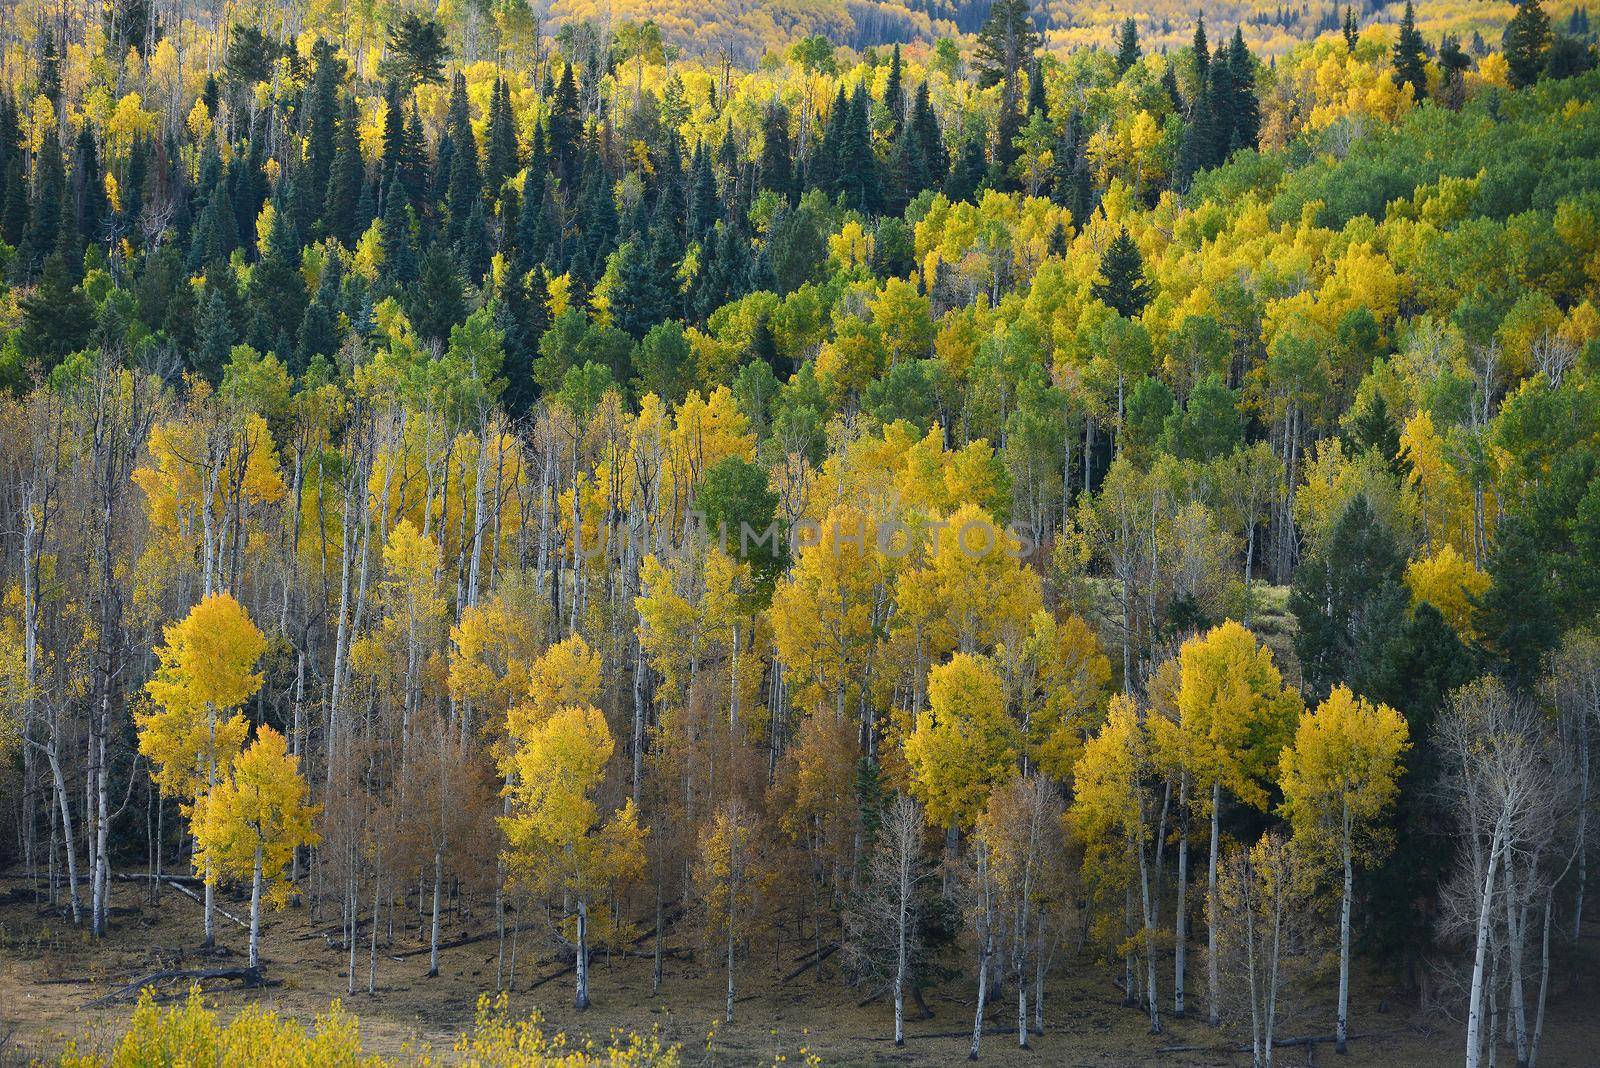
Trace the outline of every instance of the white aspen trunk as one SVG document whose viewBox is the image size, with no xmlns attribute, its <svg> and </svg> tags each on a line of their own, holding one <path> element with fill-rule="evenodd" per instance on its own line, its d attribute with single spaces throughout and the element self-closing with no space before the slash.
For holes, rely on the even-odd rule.
<svg viewBox="0 0 1600 1068">
<path fill-rule="evenodd" d="M 1145 945 L 1147 1002 L 1150 1019 L 1150 1033 L 1159 1034 L 1162 1030 L 1156 984 L 1155 918 L 1156 903 L 1152 897 L 1150 866 L 1144 843 L 1139 842 L 1139 859 Z"/>
<path fill-rule="evenodd" d="M 1503 844 L 1505 817 L 1501 817 L 1500 824 L 1496 826 L 1492 840 L 1487 870 L 1482 888 L 1476 929 L 1474 963 L 1470 988 L 1466 1037 L 1465 1068 L 1480 1068 L 1483 1055 L 1483 1005 L 1486 982 L 1486 963 L 1496 875 Z"/>
<path fill-rule="evenodd" d="M 67 865 L 69 897 L 72 919 L 75 925 L 81 922 L 81 908 L 78 890 L 78 878 L 77 861 L 69 794 L 59 756 L 55 730 L 46 749 L 47 760 L 51 770 L 60 817 L 64 851 Z"/>
<path fill-rule="evenodd" d="M 906 843 L 901 841 L 896 843 L 898 847 L 897 868 L 899 887 L 897 918 L 897 958 L 894 988 L 894 1040 L 897 1047 L 904 1046 L 904 990 L 908 969 L 908 928 L 910 896 L 913 890 L 912 877 L 911 852 L 905 848 Z"/>
<path fill-rule="evenodd" d="M 978 973 L 978 986 L 972 1038 L 968 1059 L 974 1061 L 978 1060 L 982 1036 L 987 992 L 987 984 L 991 946 L 991 935 L 986 931 L 982 940 Z"/>
<path fill-rule="evenodd" d="M 261 897 L 263 878 L 263 844 L 258 840 L 254 856 L 252 886 L 248 962 L 250 969 L 259 968 Z"/>
<path fill-rule="evenodd" d="M 1528 1034 L 1525 999 L 1523 966 L 1525 939 L 1524 911 L 1516 889 L 1514 857 L 1508 854 L 1502 869 L 1505 885 L 1507 924 L 1507 953 L 1509 969 L 1509 986 L 1508 1025 L 1512 1032 L 1519 1068 L 1525 1068 L 1528 1057 Z M 1530 860 L 1530 878 L 1532 864 Z"/>
<path fill-rule="evenodd" d="M 581 897 L 577 903 L 577 939 L 575 969 L 576 979 L 575 1008 L 580 1011 L 586 1010 L 590 1004 L 588 988 L 589 976 L 587 915 L 587 897 Z"/>
<path fill-rule="evenodd" d="M 1174 936 L 1174 1015 L 1181 1020 L 1185 1015 L 1185 979 L 1187 948 L 1187 928 L 1188 836 L 1189 821 L 1188 800 L 1189 785 L 1186 776 L 1180 786 L 1179 809 L 1179 839 L 1177 865 L 1177 879 Z"/>
<path fill-rule="evenodd" d="M 434 874 L 432 898 L 430 960 L 429 977 L 437 977 L 439 972 L 440 937 L 441 929 L 441 904 L 443 861 L 442 850 L 436 849 L 434 855 Z"/>
<path fill-rule="evenodd" d="M 1220 1024 L 1218 940 L 1217 888 L 1220 803 L 1220 782 L 1215 782 L 1212 788 L 1210 839 L 1210 854 L 1208 862 L 1207 889 L 1207 911 L 1208 933 L 1207 938 L 1208 1022 L 1212 1027 Z"/>
<path fill-rule="evenodd" d="M 1550 940 L 1553 886 L 1546 889 L 1542 923 L 1540 980 L 1534 1022 L 1528 1048 L 1527 1068 L 1536 1068 L 1537 1064 L 1544 1021 L 1550 971 Z"/>
<path fill-rule="evenodd" d="M 1343 873 L 1340 913 L 1340 953 L 1335 1041 L 1337 1054 L 1347 1053 L 1350 956 L 1352 895 L 1353 891 L 1353 862 L 1350 843 L 1347 832 L 1342 851 Z"/>
</svg>

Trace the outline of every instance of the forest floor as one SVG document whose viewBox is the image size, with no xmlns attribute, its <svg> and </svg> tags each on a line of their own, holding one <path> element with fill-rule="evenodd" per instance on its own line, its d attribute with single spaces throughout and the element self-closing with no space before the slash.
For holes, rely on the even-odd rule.
<svg viewBox="0 0 1600 1068">
<path fill-rule="evenodd" d="M 803 1048 L 830 1065 L 953 1064 L 965 1059 L 972 1023 L 972 983 L 961 977 L 927 993 L 932 1019 L 912 1019 L 903 1049 L 892 1045 L 892 1010 L 886 999 L 865 1005 L 838 977 L 837 956 L 827 961 L 821 982 L 814 967 L 787 979 L 808 957 L 796 942 L 762 947 L 741 963 L 735 1024 L 720 1024 L 726 987 L 720 959 L 705 963 L 669 955 L 661 997 L 651 996 L 652 962 L 647 954 L 596 959 L 592 980 L 593 1007 L 582 1016 L 571 1009 L 572 974 L 549 958 L 546 945 L 523 930 L 510 1008 L 515 1017 L 540 1010 L 549 1030 L 604 1039 L 613 1028 L 655 1033 L 684 1047 L 684 1065 L 748 1065 L 800 1060 Z M 228 956 L 219 960 L 197 955 L 202 913 L 198 903 L 169 889 L 155 907 L 140 884 L 116 882 L 112 932 L 98 945 L 56 913 L 35 908 L 21 878 L 0 878 L 0 1066 L 57 1052 L 69 1037 L 92 1048 L 110 1049 L 129 1015 L 130 1002 L 95 1003 L 122 984 L 163 967 L 222 967 L 242 965 L 246 931 L 219 916 L 219 936 Z M 426 943 L 417 943 L 415 926 L 379 952 L 377 994 L 367 995 L 368 940 L 357 949 L 357 994 L 346 995 L 348 954 L 323 936 L 304 910 L 290 909 L 268 916 L 262 940 L 267 975 L 279 985 L 248 991 L 214 983 L 206 992 L 225 1015 L 255 1003 L 308 1023 L 338 997 L 359 1018 L 366 1050 L 398 1057 L 425 1046 L 447 1059 L 455 1033 L 470 1026 L 479 994 L 496 986 L 497 949 L 492 916 L 470 917 L 446 932 L 446 940 L 486 932 L 483 940 L 442 950 L 441 975 L 429 979 Z M 1238 1065 L 1250 1062 L 1234 1045 L 1249 1029 L 1214 1031 L 1200 1019 L 1166 1020 L 1164 1034 L 1151 1036 L 1145 1016 L 1121 1004 L 1113 969 L 1086 957 L 1060 961 L 1047 991 L 1045 1035 L 1031 1037 L 1031 1050 L 1016 1049 L 1014 991 L 995 1007 L 983 1044 L 983 1061 L 1007 1065 Z M 1381 976 L 1362 976 L 1352 1012 L 1356 1033 L 1348 1058 L 1336 1059 L 1331 1043 L 1278 1050 L 1278 1064 L 1445 1066 L 1461 1063 L 1459 1024 L 1418 1018 L 1414 1000 Z M 1592 1010 L 1600 984 L 1600 930 L 1590 929 L 1576 956 L 1565 953 L 1549 1001 L 1542 1067 L 1600 1064 L 1600 1015 Z M 1280 1036 L 1327 1035 L 1333 1007 L 1325 1002 L 1300 1007 Z M 1191 979 L 1196 1007 L 1202 1004 L 1203 966 L 1197 958 Z M 243 918 L 248 903 L 224 896 L 221 907 Z"/>
</svg>

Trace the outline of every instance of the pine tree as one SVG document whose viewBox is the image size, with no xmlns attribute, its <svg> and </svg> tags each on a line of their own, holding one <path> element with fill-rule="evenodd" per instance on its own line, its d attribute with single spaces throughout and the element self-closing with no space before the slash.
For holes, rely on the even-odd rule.
<svg viewBox="0 0 1600 1068">
<path fill-rule="evenodd" d="M 466 319 L 467 310 L 461 281 L 453 257 L 443 241 L 435 241 L 421 260 L 416 285 L 407 293 L 407 314 L 419 338 L 443 348 L 448 341 L 451 328 Z"/>
<path fill-rule="evenodd" d="M 18 258 L 18 267 L 23 278 L 34 278 L 47 257 L 57 250 L 61 239 L 65 178 L 61 147 L 56 129 L 52 126 L 47 130 L 35 160 L 35 192 L 28 223 Z"/>
<path fill-rule="evenodd" d="M 891 138 L 899 135 L 905 124 L 906 116 L 906 96 L 903 81 L 902 59 L 900 46 L 897 41 L 893 47 L 883 101 L 891 123 Z"/>
<path fill-rule="evenodd" d="M 763 143 L 760 161 L 760 182 L 763 189 L 771 190 L 792 203 L 796 195 L 793 160 L 788 131 L 789 114 L 780 102 L 772 102 L 766 109 L 763 122 Z"/>
<path fill-rule="evenodd" d="M 1410 86 L 1417 100 L 1425 99 L 1427 91 L 1426 67 L 1423 53 L 1424 43 L 1421 33 L 1417 30 L 1412 0 L 1407 0 L 1393 53 L 1393 78 L 1397 86 Z"/>
<path fill-rule="evenodd" d="M 1027 0 L 997 0 L 990 8 L 988 17 L 976 36 L 975 61 L 981 86 L 1002 85 L 1002 110 L 1018 110 L 1019 102 L 1019 74 L 1031 65 L 1040 40 Z"/>
<path fill-rule="evenodd" d="M 349 249 L 366 225 L 359 219 L 360 203 L 366 184 L 358 137 L 358 119 L 353 101 L 347 101 L 339 124 L 334 157 L 329 174 L 323 217 L 326 232 L 337 239 Z"/>
<path fill-rule="evenodd" d="M 1210 56 L 1205 28 L 1204 17 L 1202 12 L 1197 18 L 1196 27 L 1192 44 L 1192 56 L 1195 69 L 1197 94 L 1208 83 Z"/>
<path fill-rule="evenodd" d="M 191 353 L 186 369 L 214 384 L 220 382 L 223 368 L 226 364 L 236 337 L 225 300 L 214 288 L 209 287 L 201 306 L 197 334 L 197 343 Z"/>
<path fill-rule="evenodd" d="M 1511 84 L 1517 88 L 1524 88 L 1535 83 L 1544 69 L 1546 52 L 1549 47 L 1551 36 L 1549 19 L 1539 0 L 1518 0 L 1516 12 L 1504 28 L 1503 49 L 1509 68 Z"/>
<path fill-rule="evenodd" d="M 305 161 L 310 177 L 310 188 L 322 199 L 328 187 L 336 153 L 336 121 L 339 116 L 338 87 L 343 78 L 342 62 L 338 59 L 334 47 L 321 36 L 312 45 L 312 79 L 305 91 L 306 136 Z"/>
<path fill-rule="evenodd" d="M 72 274 L 64 257 L 57 252 L 45 260 L 38 284 L 19 301 L 21 320 L 17 333 L 17 345 L 22 355 L 40 374 L 47 374 L 62 359 L 85 348 L 90 340 L 95 322 L 95 309 L 87 295 L 73 285 Z"/>
<path fill-rule="evenodd" d="M 496 78 L 488 119 L 487 142 L 485 154 L 483 184 L 490 197 L 500 198 L 506 182 L 520 169 L 513 115 L 508 86 L 504 79 Z"/>
<path fill-rule="evenodd" d="M 1127 72 L 1140 61 L 1142 54 L 1135 20 L 1129 16 L 1122 25 L 1118 40 L 1118 48 L 1115 66 L 1119 77 Z"/>
<path fill-rule="evenodd" d="M 1125 226 L 1107 248 L 1100 265 L 1101 281 L 1097 281 L 1091 286 L 1094 297 L 1125 318 L 1131 319 L 1138 316 L 1150 299 L 1150 285 L 1144 275 L 1143 258 Z"/>
<path fill-rule="evenodd" d="M 111 213 L 94 137 L 87 125 L 79 134 L 75 155 L 76 157 L 72 180 L 78 240 L 75 244 L 75 252 L 86 244 L 93 245 L 105 241 L 107 236 L 107 223 Z"/>
<path fill-rule="evenodd" d="M 1537 677 L 1544 657 L 1560 640 L 1557 606 L 1551 592 L 1550 562 L 1541 550 L 1536 536 L 1525 519 L 1516 515 L 1504 522 L 1497 532 L 1495 545 L 1485 567 L 1491 577 L 1490 589 L 1477 604 L 1476 620 L 1486 645 L 1506 667 L 1513 680 L 1530 687 Z"/>
<path fill-rule="evenodd" d="M 396 294 L 404 292 L 417 278 L 418 260 L 409 207 L 402 183 L 397 175 L 391 181 L 384 195 L 384 212 L 380 225 L 380 231 L 384 253 L 383 281 L 387 290 Z"/>
</svg>

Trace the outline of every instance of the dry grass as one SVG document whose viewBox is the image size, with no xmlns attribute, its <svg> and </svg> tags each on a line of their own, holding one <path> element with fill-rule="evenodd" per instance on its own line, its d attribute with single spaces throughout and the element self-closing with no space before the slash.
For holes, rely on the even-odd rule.
<svg viewBox="0 0 1600 1068">
<path fill-rule="evenodd" d="M 819 982 L 813 970 L 785 984 L 801 947 L 767 945 L 745 963 L 735 1024 L 718 1025 L 710 1053 L 706 1038 L 722 1009 L 725 979 L 718 965 L 669 958 L 663 996 L 651 997 L 651 960 L 631 956 L 597 961 L 593 981 L 594 1008 L 581 1016 L 572 1011 L 570 974 L 530 989 L 530 984 L 560 967 L 538 962 L 539 946 L 524 933 L 511 1009 L 518 1014 L 541 1010 L 551 1028 L 603 1037 L 610 1029 L 655 1030 L 686 1048 L 685 1064 L 769 1064 L 781 1056 L 794 1062 L 805 1047 L 829 1064 L 954 1063 L 965 1057 L 970 1026 L 972 990 L 961 980 L 929 994 L 934 1019 L 913 1022 L 904 1049 L 891 1045 L 889 1007 L 883 1002 L 863 1006 L 832 970 Z M 103 1046 L 114 1041 L 127 1006 L 93 1007 L 91 1003 L 121 981 L 182 956 L 192 962 L 200 931 L 199 906 L 178 894 L 166 893 L 158 910 L 147 905 L 138 886 L 117 883 L 115 929 L 98 946 L 62 920 L 17 900 L 20 879 L 2 883 L 12 900 L 0 907 L 0 1036 L 15 1028 L 1 1063 L 47 1055 L 69 1036 L 86 1034 Z M 365 994 L 367 949 L 358 953 L 358 994 L 346 997 L 345 954 L 327 944 L 301 909 L 274 914 L 263 938 L 270 975 L 283 983 L 262 991 L 236 991 L 221 985 L 212 992 L 224 1014 L 256 1001 L 307 1022 L 337 997 L 358 1016 L 369 1050 L 394 1055 L 423 1044 L 447 1051 L 456 1031 L 470 1024 L 477 995 L 495 984 L 496 944 L 491 940 L 444 951 L 442 975 L 428 979 L 426 953 L 395 960 L 391 956 L 417 947 L 406 940 L 381 953 L 377 995 Z M 983 1060 L 990 1063 L 1068 1065 L 1227 1065 L 1248 1063 L 1248 1057 L 1219 1048 L 1236 1036 L 1215 1032 L 1198 1020 L 1169 1021 L 1165 1035 L 1151 1036 L 1141 1013 L 1122 1006 L 1109 969 L 1094 961 L 1063 960 L 1047 997 L 1047 1033 L 1020 1052 L 1011 1033 L 986 1035 Z M 1369 981 L 1356 1007 L 1357 1028 L 1382 1034 L 1353 1043 L 1348 1065 L 1447 1065 L 1459 1062 L 1457 1030 L 1449 1025 L 1427 1026 L 1414 1019 L 1410 1001 Z M 1542 1065 L 1593 1064 L 1597 1023 L 1584 1000 L 1586 983 L 1553 996 Z M 235 956 L 243 951 L 243 931 L 222 920 L 221 938 Z M 1010 998 L 997 1007 L 991 1027 L 1008 1027 L 1015 1016 Z M 480 929 L 492 919 L 478 916 L 446 937 Z M 1282 1050 L 1280 1064 L 1305 1064 L 1306 1053 Z M 1319 1044 L 1315 1063 L 1333 1063 L 1332 1047 Z M 1171 1054 L 1162 1047 L 1199 1044 L 1207 1050 Z"/>
</svg>

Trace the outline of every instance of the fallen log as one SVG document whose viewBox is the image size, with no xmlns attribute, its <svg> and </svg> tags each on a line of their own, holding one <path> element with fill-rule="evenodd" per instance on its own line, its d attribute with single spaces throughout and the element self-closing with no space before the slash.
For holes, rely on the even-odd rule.
<svg viewBox="0 0 1600 1068">
<path fill-rule="evenodd" d="M 269 985 L 260 967 L 239 967 L 234 968 L 174 970 L 157 971 L 131 981 L 89 1003 L 89 1007 L 96 1007 L 134 995 L 148 987 L 184 980 L 192 982 L 203 982 L 207 980 L 230 980 L 242 982 L 245 987 L 257 987 Z"/>
<path fill-rule="evenodd" d="M 441 942 L 438 947 L 441 952 L 446 949 L 456 948 L 481 942 L 497 936 L 497 931 L 487 931 L 468 936 L 463 936 L 447 941 Z M 390 955 L 390 959 L 401 963 L 406 959 L 431 953 L 432 949 L 431 945 L 403 951 Z"/>
<path fill-rule="evenodd" d="M 819 965 L 840 948 L 836 942 L 827 946 L 819 953 L 813 952 L 810 959 L 783 977 L 782 982 L 786 983 L 796 978 L 812 968 Z"/>
<path fill-rule="evenodd" d="M 204 907 L 204 898 L 193 890 L 175 881 L 170 876 L 159 876 L 159 881 Z M 250 926 L 249 922 L 231 913 L 214 903 L 213 907 L 217 914 L 248 930 Z M 124 881 L 149 880 L 151 876 L 144 873 L 116 873 L 113 878 Z"/>
</svg>

